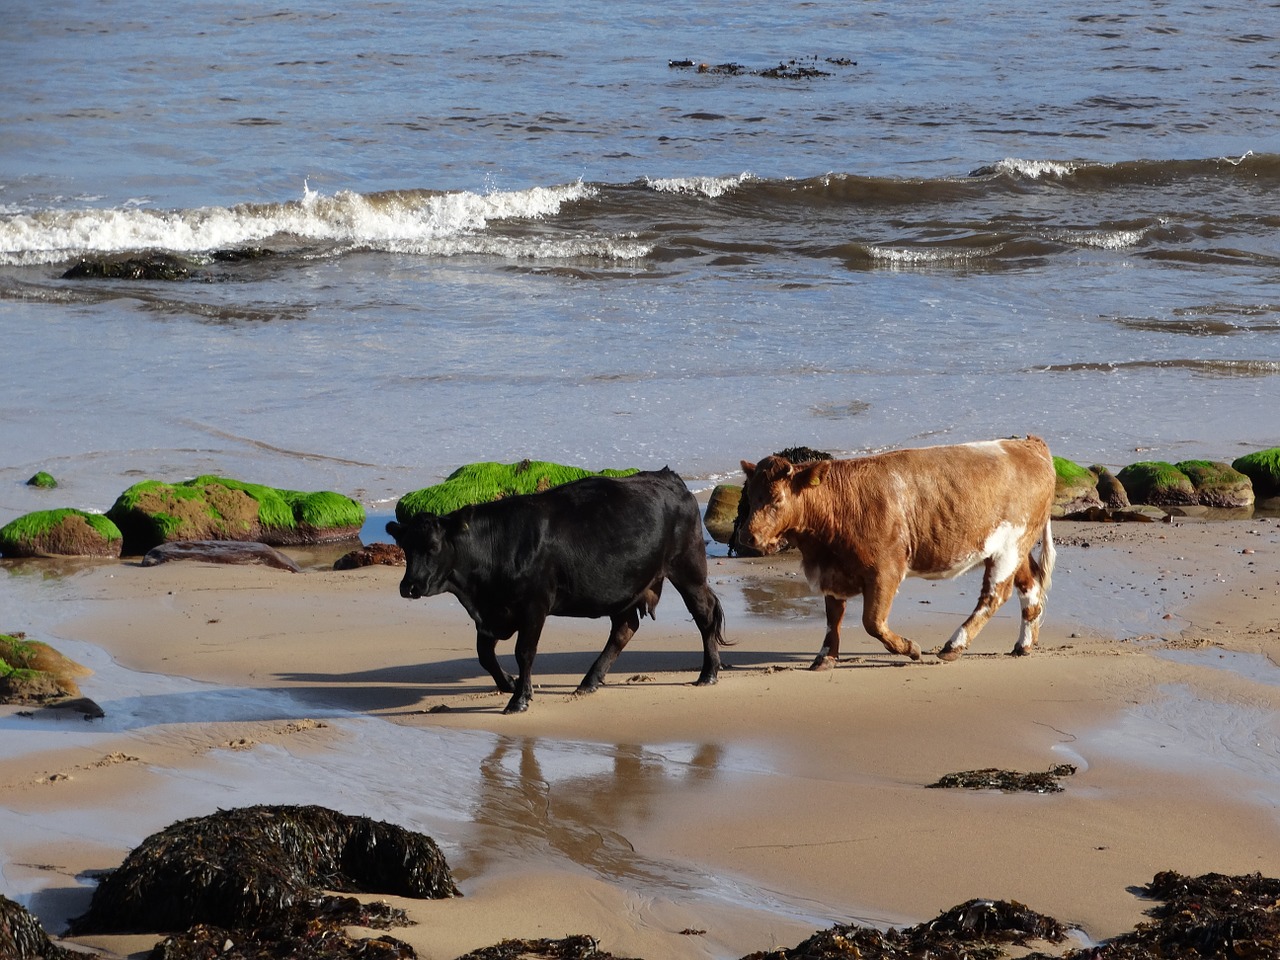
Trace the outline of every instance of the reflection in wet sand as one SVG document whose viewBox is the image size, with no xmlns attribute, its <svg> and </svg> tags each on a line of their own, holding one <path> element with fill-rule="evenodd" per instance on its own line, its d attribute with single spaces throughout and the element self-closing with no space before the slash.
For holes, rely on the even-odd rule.
<svg viewBox="0 0 1280 960">
<path fill-rule="evenodd" d="M 641 880 L 691 890 L 705 886 L 705 879 L 667 863 L 658 863 L 637 852 L 627 835 L 630 829 L 654 819 L 658 805 L 670 799 L 672 789 L 690 789 L 714 779 L 724 750 L 717 745 L 677 746 L 669 754 L 634 745 L 594 745 L 499 736 L 491 753 L 481 761 L 473 818 L 480 834 L 469 866 L 478 873 L 493 866 L 498 850 L 505 859 L 518 849 L 522 857 L 540 860 L 553 853 L 609 879 Z"/>
</svg>

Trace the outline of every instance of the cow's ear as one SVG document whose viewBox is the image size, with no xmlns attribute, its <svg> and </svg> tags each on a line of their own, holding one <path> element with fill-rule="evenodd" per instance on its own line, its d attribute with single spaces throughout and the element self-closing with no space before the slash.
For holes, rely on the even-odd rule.
<svg viewBox="0 0 1280 960">
<path fill-rule="evenodd" d="M 741 459 L 740 463 L 742 469 L 748 480 L 751 478 L 754 473 L 756 468 L 756 464 Z"/>
<path fill-rule="evenodd" d="M 389 534 L 398 542 L 402 531 L 401 525 L 397 522 L 393 520 L 386 524 L 386 532 Z"/>
<path fill-rule="evenodd" d="M 795 471 L 792 480 L 793 488 L 798 492 L 805 487 L 816 487 L 823 483 L 830 468 L 831 461 L 817 461 Z"/>
</svg>

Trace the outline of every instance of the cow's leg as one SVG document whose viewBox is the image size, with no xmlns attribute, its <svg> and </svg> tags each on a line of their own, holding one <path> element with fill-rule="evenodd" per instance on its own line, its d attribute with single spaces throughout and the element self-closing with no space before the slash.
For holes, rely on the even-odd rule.
<svg viewBox="0 0 1280 960">
<path fill-rule="evenodd" d="M 701 669 L 695 684 L 701 687 L 717 683 L 720 666 L 719 646 L 724 644 L 724 615 L 720 601 L 703 576 L 693 583 L 674 579 L 672 581 L 699 629 L 703 646 L 703 660 Z"/>
<path fill-rule="evenodd" d="M 974 610 L 938 653 L 939 659 L 949 662 L 958 659 L 967 647 L 999 608 L 1012 594 L 1014 577 L 1011 573 L 997 579 L 1007 565 L 999 555 L 986 561 L 983 582 L 978 602 Z"/>
<path fill-rule="evenodd" d="M 834 667 L 839 658 L 840 644 L 840 631 L 847 604 L 847 599 L 826 594 L 824 598 L 827 628 L 821 648 L 809 669 L 817 671 L 830 669 Z"/>
<path fill-rule="evenodd" d="M 640 608 L 636 607 L 627 612 L 612 617 L 612 629 L 604 648 L 584 677 L 577 689 L 577 694 L 586 694 L 596 691 L 619 654 L 639 627 Z"/>
<path fill-rule="evenodd" d="M 502 669 L 496 656 L 497 637 L 484 631 L 478 630 L 476 643 L 478 659 L 481 665 L 494 679 L 499 692 L 510 693 L 515 692 L 515 681 L 513 677 Z"/>
<path fill-rule="evenodd" d="M 1022 619 L 1019 638 L 1011 654 L 1017 656 L 1030 654 L 1038 639 L 1039 628 L 1043 619 L 1046 599 L 1041 577 L 1036 569 L 1032 560 L 1028 557 L 1014 578 L 1014 585 L 1017 589 L 1022 610 Z"/>
<path fill-rule="evenodd" d="M 880 641 L 890 652 L 907 656 L 916 661 L 921 660 L 921 652 L 918 644 L 893 632 L 888 625 L 888 617 L 894 597 L 904 575 L 878 570 L 873 573 L 864 590 L 863 625 L 869 634 Z"/>
<path fill-rule="evenodd" d="M 515 651 L 519 674 L 516 680 L 514 693 L 504 710 L 504 714 L 518 713 L 527 710 L 532 696 L 531 676 L 533 663 L 546 615 L 541 614 L 530 617 L 523 622 L 518 630 Z"/>
</svg>

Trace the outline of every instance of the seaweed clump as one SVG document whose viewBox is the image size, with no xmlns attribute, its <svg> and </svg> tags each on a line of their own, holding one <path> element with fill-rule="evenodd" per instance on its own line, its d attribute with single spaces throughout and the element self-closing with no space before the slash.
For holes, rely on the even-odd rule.
<svg viewBox="0 0 1280 960">
<path fill-rule="evenodd" d="M 95 890 L 89 910 L 70 924 L 73 934 L 182 930 L 199 923 L 234 930 L 259 930 L 286 917 L 318 919 L 341 906 L 325 891 L 374 893 L 416 898 L 446 898 L 459 895 L 444 858 L 433 839 L 394 825 L 345 815 L 320 806 L 252 806 L 180 821 L 143 841 Z"/>
<path fill-rule="evenodd" d="M 1042 794 L 1064 792 L 1058 779 L 1075 774 L 1076 767 L 1069 764 L 1058 764 L 1043 772 L 1024 773 L 994 768 L 990 768 L 947 774 L 934 783 L 928 784 L 928 788 L 964 788 L 978 790 L 1000 790 L 1006 792 L 1032 792 Z"/>
<path fill-rule="evenodd" d="M 0 895 L 0 956 L 10 960 L 95 960 L 99 955 L 64 949 L 50 941 L 39 921 L 26 909 L 4 895 Z"/>
<path fill-rule="evenodd" d="M 1155 921 L 1141 923 L 1131 932 L 1116 937 L 1099 946 L 1068 952 L 1063 960 L 1236 960 L 1240 958 L 1274 958 L 1280 956 L 1280 880 L 1255 874 L 1231 876 L 1211 873 L 1192 878 L 1173 871 L 1161 871 L 1143 889 L 1144 895 L 1164 902 L 1148 911 Z"/>
<path fill-rule="evenodd" d="M 1001 943 L 1024 946 L 1033 941 L 1062 942 L 1066 937 L 1066 929 L 1058 920 L 1039 913 L 1016 901 L 974 899 L 950 909 L 933 920 L 903 929 L 880 930 L 855 924 L 839 925 L 817 933 L 793 948 L 780 948 L 751 954 L 741 960 L 830 960 L 854 958 L 861 960 L 995 960 L 1006 955 Z"/>
<path fill-rule="evenodd" d="M 199 923 L 183 933 L 170 936 L 156 944 L 147 960 L 275 960 L 284 956 L 296 960 L 416 960 L 418 954 L 410 945 L 393 937 L 357 938 L 350 936 L 345 927 L 356 925 L 378 929 L 408 923 L 403 912 L 384 904 L 362 904 L 353 897 L 330 898 L 316 910 L 310 910 L 304 905 L 294 907 L 266 924 L 247 930 L 232 930 Z"/>
<path fill-rule="evenodd" d="M 598 941 L 587 935 L 573 935 L 562 939 L 509 939 L 492 946 L 469 952 L 456 960 L 628 960 L 600 950 Z"/>
</svg>

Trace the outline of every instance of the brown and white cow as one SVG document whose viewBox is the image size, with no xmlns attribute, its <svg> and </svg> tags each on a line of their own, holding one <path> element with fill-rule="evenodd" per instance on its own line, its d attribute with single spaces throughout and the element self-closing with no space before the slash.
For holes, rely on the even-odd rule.
<svg viewBox="0 0 1280 960">
<path fill-rule="evenodd" d="M 1056 473 L 1046 443 L 1039 436 L 902 450 L 854 459 L 794 463 L 774 455 L 753 464 L 743 460 L 748 513 L 739 533 L 744 543 L 769 555 L 788 541 L 799 548 L 806 577 L 825 597 L 827 633 L 811 669 L 830 668 L 839 657 L 841 624 L 848 599 L 862 593 L 864 629 L 892 652 L 920 659 L 920 646 L 890 630 L 887 620 L 894 597 L 905 577 L 952 578 L 983 564 L 985 570 L 981 593 L 975 609 L 937 654 L 945 662 L 957 659 L 1016 586 L 1022 606 L 1022 625 L 1013 655 L 1029 654 L 1037 640 L 1055 557 L 1050 525 Z M 1038 560 L 1030 554 L 1037 540 L 1042 543 Z"/>
</svg>

